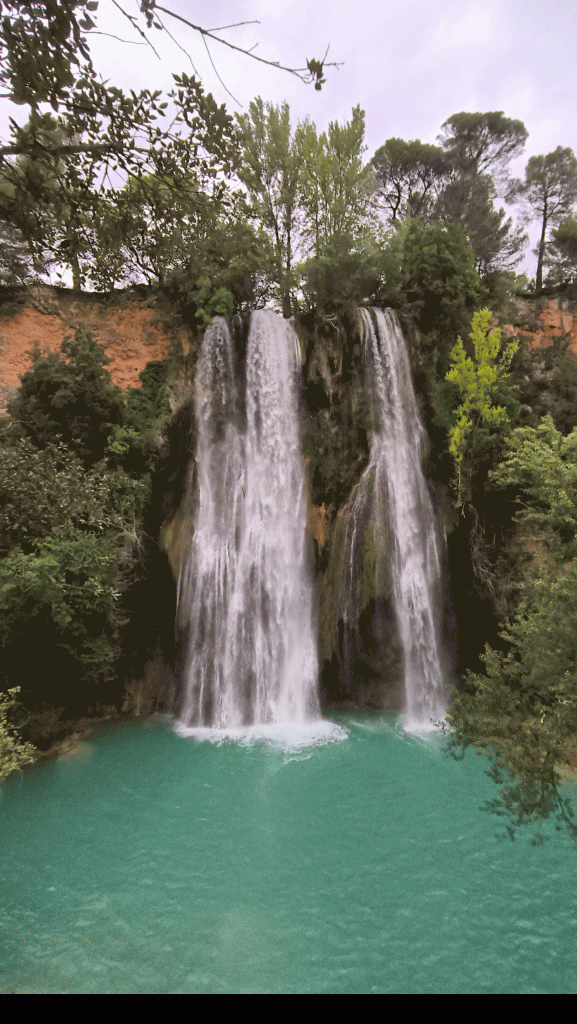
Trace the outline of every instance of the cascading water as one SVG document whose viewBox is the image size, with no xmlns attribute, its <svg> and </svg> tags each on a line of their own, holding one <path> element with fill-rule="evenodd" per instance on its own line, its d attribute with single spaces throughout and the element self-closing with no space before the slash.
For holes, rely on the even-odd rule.
<svg viewBox="0 0 577 1024">
<path fill-rule="evenodd" d="M 229 325 L 220 317 L 205 332 L 198 368 L 195 395 L 197 450 L 196 504 L 190 548 L 182 564 L 179 584 L 178 623 L 186 641 L 184 684 L 176 714 L 182 727 L 235 731 L 257 726 L 297 726 L 320 720 L 317 690 L 318 663 L 312 582 L 307 565 L 305 496 L 298 413 L 298 340 L 291 324 L 267 310 L 252 313 L 242 369 Z"/>
<path fill-rule="evenodd" d="M 340 616 L 345 624 L 357 621 L 360 609 L 359 583 L 363 570 L 361 555 L 370 526 L 377 594 L 384 587 L 377 577 L 388 578 L 403 660 L 404 711 L 406 727 L 420 729 L 445 716 L 444 673 L 441 654 L 443 529 L 435 513 L 421 467 L 425 433 L 419 416 L 404 339 L 393 311 L 362 310 L 368 397 L 373 425 L 369 463 L 348 504 L 343 535 L 343 547 Z"/>
<path fill-rule="evenodd" d="M 435 514 L 421 465 L 425 436 L 415 397 L 406 345 L 394 313 L 389 310 L 362 310 L 365 334 L 367 377 L 372 412 L 376 425 L 371 448 L 371 462 L 382 489 L 387 491 L 393 531 L 391 575 L 395 607 L 404 656 L 405 713 L 407 726 L 422 726 L 445 716 L 444 675 L 441 656 L 441 558 L 442 528 Z"/>
</svg>

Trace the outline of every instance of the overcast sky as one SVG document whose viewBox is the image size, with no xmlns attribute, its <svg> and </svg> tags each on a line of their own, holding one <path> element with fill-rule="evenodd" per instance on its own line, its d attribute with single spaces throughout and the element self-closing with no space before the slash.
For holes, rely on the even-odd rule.
<svg viewBox="0 0 577 1024">
<path fill-rule="evenodd" d="M 206 28 L 246 20 L 261 22 L 220 33 L 236 45 L 256 48 L 257 55 L 292 66 L 303 67 L 306 58 L 321 58 L 329 44 L 329 59 L 343 63 L 339 69 L 327 69 L 327 82 L 320 93 L 283 72 L 266 68 L 215 43 L 211 44 L 212 58 L 226 87 L 244 107 L 257 95 L 277 103 L 287 99 L 296 121 L 308 115 L 321 128 L 331 121 L 348 119 L 353 106 L 360 104 L 366 113 L 368 156 L 390 136 L 433 142 L 447 116 L 459 111 L 503 110 L 507 116 L 523 120 L 530 135 L 521 171 L 529 155 L 548 152 L 559 144 L 577 149 L 577 3 L 573 0 L 367 0 L 339 4 L 331 0 L 164 0 L 164 5 Z M 119 44 L 105 37 L 95 38 L 92 47 L 96 61 L 112 78 L 122 75 L 126 82 L 169 87 L 172 71 L 191 69 L 188 59 L 162 33 L 152 30 L 152 39 L 161 49 L 162 61 L 145 47 Z M 163 14 L 162 19 L 190 54 L 207 89 L 233 110 L 240 109 L 219 83 L 199 36 Z M 98 26 L 130 38 L 130 27 L 109 0 L 100 0 Z M 124 0 L 127 11 L 136 8 L 135 0 Z"/>
<path fill-rule="evenodd" d="M 577 150 L 577 3 L 573 0 L 367 0 L 339 3 L 334 0 L 164 0 L 163 5 L 206 29 L 252 19 L 260 22 L 220 32 L 234 45 L 255 47 L 259 56 L 291 66 L 303 67 L 307 58 L 321 58 L 330 44 L 328 60 L 342 62 L 339 68 L 328 68 L 321 93 L 285 72 L 266 67 L 215 42 L 209 47 L 217 72 L 237 104 L 220 83 L 199 35 L 163 13 L 163 22 L 190 55 L 206 89 L 232 111 L 244 109 L 257 94 L 277 104 L 287 99 L 294 123 L 308 115 L 323 130 L 331 120 L 348 120 L 353 106 L 359 104 L 366 113 L 367 159 L 391 136 L 434 142 L 442 123 L 455 112 L 499 110 L 524 122 L 530 135 L 525 153 L 512 168 L 520 176 L 530 155 L 546 153 L 560 145 Z M 95 66 L 114 83 L 136 89 L 144 87 L 170 89 L 172 71 L 192 70 L 190 61 L 164 33 L 153 29 L 150 36 L 161 56 L 159 60 L 149 47 L 125 43 L 89 33 Z M 98 28 L 126 39 L 139 39 L 111 0 L 100 0 L 97 16 Z M 137 0 L 123 0 L 122 5 L 128 12 L 137 11 Z"/>
</svg>

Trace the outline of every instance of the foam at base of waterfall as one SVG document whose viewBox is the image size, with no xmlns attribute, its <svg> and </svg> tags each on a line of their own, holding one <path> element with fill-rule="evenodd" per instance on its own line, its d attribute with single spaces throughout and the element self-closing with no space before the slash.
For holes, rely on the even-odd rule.
<svg viewBox="0 0 577 1024">
<path fill-rule="evenodd" d="M 259 744 L 264 744 L 290 752 L 296 752 L 305 748 L 320 746 L 345 740 L 348 736 L 348 731 L 328 720 L 319 719 L 310 722 L 295 724 L 254 725 L 250 726 L 219 729 L 204 727 L 186 726 L 180 721 L 175 722 L 174 729 L 179 736 L 193 738 L 199 741 L 220 744 L 229 742 L 244 746 L 253 746 Z"/>
<path fill-rule="evenodd" d="M 426 721 L 407 714 L 400 715 L 400 721 L 405 732 L 417 736 L 426 736 L 435 733 L 440 733 L 444 720 L 444 718 L 439 721 L 432 720 Z"/>
</svg>

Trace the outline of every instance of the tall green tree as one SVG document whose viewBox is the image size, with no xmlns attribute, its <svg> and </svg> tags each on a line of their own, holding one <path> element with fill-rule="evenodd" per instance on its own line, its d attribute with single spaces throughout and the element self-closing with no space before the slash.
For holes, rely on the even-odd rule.
<svg viewBox="0 0 577 1024">
<path fill-rule="evenodd" d="M 453 164 L 464 176 L 473 177 L 489 173 L 498 189 L 505 185 L 509 166 L 512 159 L 520 155 L 523 150 L 528 137 L 528 133 L 522 121 L 507 118 L 502 111 L 481 113 L 460 112 L 453 115 L 442 125 L 439 140 L 445 152 Z"/>
<path fill-rule="evenodd" d="M 382 207 L 388 220 L 393 224 L 408 217 L 426 219 L 434 205 L 448 172 L 447 156 L 440 147 L 414 140 L 409 142 L 398 138 L 390 138 L 375 153 L 371 161 L 378 184 L 379 203 Z"/>
<path fill-rule="evenodd" d="M 551 225 L 559 225 L 561 221 L 571 213 L 572 207 L 577 200 L 577 160 L 572 149 L 559 146 L 549 154 L 530 157 L 525 170 L 524 180 L 517 179 L 512 182 L 509 192 L 509 200 L 519 202 L 529 219 L 539 218 L 541 222 L 541 230 L 537 253 L 536 290 L 541 292 L 543 284 L 543 269 L 545 257 L 548 230 Z"/>
<path fill-rule="evenodd" d="M 371 176 L 367 174 L 362 157 L 365 150 L 364 139 L 365 128 L 364 111 L 358 106 L 353 109 L 351 120 L 341 125 L 336 120 L 329 124 L 328 132 L 318 135 L 316 128 L 310 121 L 300 125 L 301 147 L 301 201 L 304 217 L 303 236 L 311 254 L 322 256 L 330 245 L 338 238 L 350 238 L 361 234 L 370 221 L 374 206 L 374 187 Z"/>
<path fill-rule="evenodd" d="M 247 188 L 257 217 L 270 236 L 274 247 L 277 275 L 283 312 L 286 317 L 291 315 L 290 289 L 293 282 L 293 262 L 298 244 L 300 184 L 300 132 L 295 137 L 291 130 L 289 106 L 286 102 L 278 107 L 257 97 L 249 106 L 248 114 L 236 115 L 242 138 L 242 160 L 238 174 Z"/>
<path fill-rule="evenodd" d="M 416 312 L 419 329 L 424 333 L 435 332 L 437 337 L 437 353 L 444 365 L 448 359 L 448 352 L 458 333 L 469 325 L 472 312 L 479 302 L 480 282 L 476 266 L 475 256 L 462 226 L 457 224 L 445 225 L 436 222 L 426 223 L 418 219 L 411 219 L 404 222 L 387 240 L 382 249 L 383 280 L 381 302 L 393 306 L 412 305 Z"/>
<path fill-rule="evenodd" d="M 506 118 L 502 112 L 478 113 L 460 112 L 444 122 L 439 139 L 440 147 L 390 138 L 376 153 L 371 162 L 378 185 L 379 201 L 390 223 L 395 225 L 408 218 L 462 225 L 476 256 L 478 270 L 482 277 L 513 269 L 520 262 L 527 237 L 522 229 L 515 227 L 503 208 L 497 209 L 494 202 L 499 190 L 504 193 L 509 161 L 523 149 L 527 133 L 522 122 Z"/>
<path fill-rule="evenodd" d="M 438 198 L 432 216 L 446 224 L 461 224 L 465 230 L 476 257 L 478 273 L 483 277 L 498 270 L 505 271 L 514 269 L 522 259 L 527 236 L 521 227 L 514 227 L 512 217 L 507 218 L 504 208 L 497 209 L 494 204 L 496 193 L 491 177 L 487 174 L 471 176 L 453 168 Z"/>
<path fill-rule="evenodd" d="M 299 125 L 301 152 L 301 194 L 303 251 L 309 258 L 300 265 L 306 302 L 316 307 L 341 301 L 362 301 L 374 294 L 382 272 L 382 248 L 384 239 L 379 229 L 375 200 L 375 182 L 373 172 L 364 166 L 364 113 L 360 107 L 354 107 L 350 121 L 344 123 L 330 122 L 328 132 L 318 135 L 315 125 L 307 121 Z"/>
<path fill-rule="evenodd" d="M 508 118 L 501 111 L 481 113 L 461 112 L 453 115 L 443 124 L 438 140 L 443 148 L 448 167 L 447 182 L 440 195 L 434 215 L 444 223 L 462 223 L 477 257 L 477 266 L 482 277 L 497 271 L 511 270 L 520 262 L 527 239 L 522 229 L 513 227 L 512 218 L 507 218 L 504 208 L 498 209 L 493 205 L 497 195 L 505 195 L 509 187 L 508 171 L 511 160 L 523 151 L 528 134 L 523 122 Z"/>
</svg>

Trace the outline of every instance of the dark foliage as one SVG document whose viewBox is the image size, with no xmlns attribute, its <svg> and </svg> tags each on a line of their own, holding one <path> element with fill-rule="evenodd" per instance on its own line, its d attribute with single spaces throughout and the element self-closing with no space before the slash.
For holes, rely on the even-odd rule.
<svg viewBox="0 0 577 1024">
<path fill-rule="evenodd" d="M 9 413 L 35 445 L 42 448 L 58 440 L 68 445 L 83 461 L 88 468 L 103 458 L 113 425 L 123 423 L 123 402 L 121 390 L 111 384 L 110 375 L 105 368 L 110 361 L 102 348 L 95 340 L 91 332 L 78 329 L 73 338 L 69 337 L 62 342 L 61 355 L 54 353 L 42 357 L 39 346 L 32 352 L 33 368 L 23 375 L 18 393 L 9 405 Z"/>
</svg>

